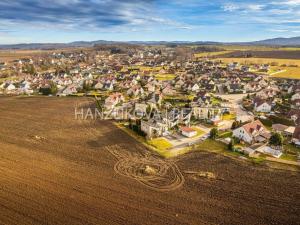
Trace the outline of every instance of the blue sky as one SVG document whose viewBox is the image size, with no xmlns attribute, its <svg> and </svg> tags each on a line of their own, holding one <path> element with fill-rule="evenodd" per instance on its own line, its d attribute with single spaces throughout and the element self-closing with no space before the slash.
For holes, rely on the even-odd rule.
<svg viewBox="0 0 300 225">
<path fill-rule="evenodd" d="M 275 0 L 265 1 L 257 0 L 247 1 L 235 0 L 230 1 L 224 0 L 137 0 L 0 0 L 0 44 L 39 42 L 68 42 L 82 40 L 103 40 L 126 41 L 134 40 L 149 41 L 225 41 L 250 41 L 276 37 L 287 37 L 300 36 L 300 0 Z"/>
</svg>

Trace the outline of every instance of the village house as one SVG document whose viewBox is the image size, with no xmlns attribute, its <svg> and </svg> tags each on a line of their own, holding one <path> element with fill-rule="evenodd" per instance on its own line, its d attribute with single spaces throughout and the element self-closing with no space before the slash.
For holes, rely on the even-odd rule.
<svg viewBox="0 0 300 225">
<path fill-rule="evenodd" d="M 104 85 L 101 81 L 100 81 L 96 83 L 94 87 L 94 89 L 99 90 L 103 89 Z"/>
<path fill-rule="evenodd" d="M 161 106 L 162 100 L 163 99 L 162 94 L 158 93 L 154 93 L 150 94 L 150 95 L 148 99 L 150 99 L 147 102 L 151 108 L 156 108 Z"/>
<path fill-rule="evenodd" d="M 144 93 L 145 93 L 143 88 L 139 86 L 135 86 L 131 87 L 130 89 L 128 89 L 126 93 L 127 93 L 127 95 L 135 97 L 140 96 L 140 97 L 144 95 Z"/>
<path fill-rule="evenodd" d="M 173 89 L 170 85 L 167 85 L 167 86 L 163 88 L 162 92 L 164 95 L 171 96 L 176 94 L 176 91 L 174 90 Z"/>
<path fill-rule="evenodd" d="M 273 124 L 272 126 L 272 130 L 276 131 L 274 132 L 282 133 L 283 135 L 284 131 L 288 128 L 288 126 L 281 124 Z"/>
<path fill-rule="evenodd" d="M 191 91 L 194 92 L 196 92 L 200 90 L 200 88 L 198 84 L 197 83 L 195 84 L 191 87 Z"/>
<path fill-rule="evenodd" d="M 267 113 L 271 112 L 272 107 L 271 103 L 270 103 L 267 101 L 260 98 L 255 98 L 253 101 L 254 107 L 254 109 L 256 112 L 260 112 Z"/>
<path fill-rule="evenodd" d="M 124 102 L 125 100 L 124 96 L 120 93 L 114 93 L 112 94 L 108 97 L 105 99 L 105 102 L 104 107 L 109 110 L 114 108 L 117 104 Z"/>
<path fill-rule="evenodd" d="M 293 109 L 289 111 L 287 115 L 287 119 L 288 118 L 295 122 L 295 124 L 300 125 L 300 110 L 298 109 Z"/>
<path fill-rule="evenodd" d="M 296 92 L 298 93 L 293 94 L 291 98 L 291 102 L 292 101 L 300 99 L 300 92 Z"/>
<path fill-rule="evenodd" d="M 244 87 L 245 91 L 248 92 L 256 92 L 262 89 L 261 88 L 261 87 L 259 83 L 255 82 L 250 82 L 252 83 L 246 83 Z"/>
<path fill-rule="evenodd" d="M 148 83 L 143 87 L 149 92 L 155 92 L 156 89 L 154 84 L 151 82 L 149 83 Z"/>
<path fill-rule="evenodd" d="M 300 99 L 295 99 L 297 100 L 294 100 L 291 102 L 292 108 L 297 109 L 299 109 L 300 107 Z"/>
<path fill-rule="evenodd" d="M 162 136 L 168 133 L 168 128 L 167 124 L 166 124 L 162 121 L 157 120 L 153 119 L 148 120 L 150 121 L 146 121 L 142 120 L 141 123 L 141 129 L 147 136 L 147 138 L 158 137 L 158 136 Z"/>
<path fill-rule="evenodd" d="M 134 111 L 135 109 L 135 114 L 137 117 L 141 117 L 146 115 L 147 113 L 147 111 L 148 105 L 144 103 L 135 103 L 135 106 Z"/>
<path fill-rule="evenodd" d="M 288 90 L 289 95 L 290 94 L 294 93 L 298 92 L 296 93 L 300 92 L 300 85 L 290 85 L 289 89 Z"/>
<path fill-rule="evenodd" d="M 226 86 L 229 93 L 242 93 L 244 91 L 242 85 L 239 83 L 231 83 Z"/>
<path fill-rule="evenodd" d="M 196 107 L 192 107 L 193 116 L 197 119 L 204 120 L 219 121 L 222 116 L 222 115 L 225 110 L 224 108 L 219 107 L 201 106 L 194 106 Z"/>
<path fill-rule="evenodd" d="M 251 122 L 244 125 L 234 130 L 233 131 L 233 136 L 239 139 L 251 144 L 257 142 L 263 142 L 267 141 L 270 137 L 271 136 L 270 133 L 259 120 L 257 120 L 252 122 Z"/>
<path fill-rule="evenodd" d="M 265 99 L 274 98 L 277 94 L 280 91 L 277 88 L 273 87 L 268 87 L 270 88 L 263 89 L 260 91 L 256 93 L 256 96 L 260 98 Z"/>
<path fill-rule="evenodd" d="M 297 126 L 294 131 L 292 138 L 292 141 L 296 146 L 300 147 L 300 126 Z"/>
<path fill-rule="evenodd" d="M 62 90 L 57 93 L 57 96 L 66 96 L 71 95 L 77 93 L 77 86 L 74 84 L 72 84 L 66 87 Z"/>
<path fill-rule="evenodd" d="M 281 124 L 273 124 L 272 126 L 272 130 L 275 132 L 281 133 L 284 136 L 288 136 L 286 137 L 292 136 L 295 130 L 295 127 L 293 126 L 288 126 Z"/>
<path fill-rule="evenodd" d="M 182 135 L 186 137 L 190 137 L 189 138 L 193 137 L 197 135 L 197 131 L 194 129 L 190 127 L 181 127 L 180 130 Z"/>
</svg>

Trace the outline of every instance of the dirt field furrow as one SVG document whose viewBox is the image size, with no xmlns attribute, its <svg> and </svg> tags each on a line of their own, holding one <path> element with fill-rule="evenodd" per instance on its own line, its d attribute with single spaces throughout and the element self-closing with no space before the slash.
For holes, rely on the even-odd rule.
<svg viewBox="0 0 300 225">
<path fill-rule="evenodd" d="M 248 162 L 235 160 L 221 155 L 205 152 L 190 153 L 172 160 L 166 160 L 153 153 L 124 132 L 108 121 L 81 121 L 74 118 L 74 105 L 91 103 L 92 99 L 82 98 L 57 98 L 33 97 L 29 98 L 7 97 L 0 97 L 0 224 L 9 225 L 36 225 L 87 225 L 118 224 L 122 225 L 145 224 L 191 224 L 266 225 L 271 224 L 294 225 L 300 224 L 300 176 L 299 171 L 276 170 L 263 165 L 254 165 Z"/>
</svg>

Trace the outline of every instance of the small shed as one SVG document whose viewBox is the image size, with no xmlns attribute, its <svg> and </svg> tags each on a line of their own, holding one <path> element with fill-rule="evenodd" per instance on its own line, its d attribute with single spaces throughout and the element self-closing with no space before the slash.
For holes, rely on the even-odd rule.
<svg viewBox="0 0 300 225">
<path fill-rule="evenodd" d="M 197 131 L 195 129 L 188 127 L 181 127 L 180 130 L 181 130 L 181 134 L 184 136 L 189 137 L 193 137 L 197 135 Z"/>
</svg>

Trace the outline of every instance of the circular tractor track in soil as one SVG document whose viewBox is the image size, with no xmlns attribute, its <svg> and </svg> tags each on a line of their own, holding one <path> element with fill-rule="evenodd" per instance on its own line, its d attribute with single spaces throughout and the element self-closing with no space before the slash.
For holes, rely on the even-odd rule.
<svg viewBox="0 0 300 225">
<path fill-rule="evenodd" d="M 126 152 L 118 145 L 107 147 L 107 150 L 119 160 L 114 167 L 115 172 L 123 176 L 131 178 L 136 180 L 142 184 L 152 189 L 159 191 L 171 191 L 180 188 L 183 184 L 185 180 L 183 176 L 178 167 L 174 163 L 163 160 L 157 157 L 152 156 L 148 154 L 146 155 L 130 153 Z"/>
<path fill-rule="evenodd" d="M 120 175 L 137 180 L 140 183 L 154 190 L 161 191 L 171 191 L 177 189 L 181 187 L 185 181 L 184 177 L 175 163 L 173 162 L 162 159 L 150 153 L 140 146 L 136 145 L 133 147 L 139 150 L 138 152 L 129 152 L 125 146 L 116 145 L 104 147 L 118 160 L 114 167 L 115 172 Z M 83 121 L 79 119 L 80 123 L 82 123 L 86 132 L 94 136 L 96 136 L 95 120 L 85 120 Z M 90 100 L 81 103 L 77 103 L 75 107 L 88 107 L 94 102 Z"/>
</svg>

